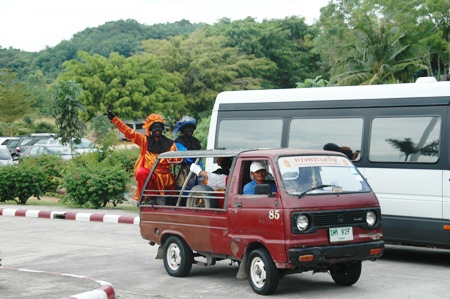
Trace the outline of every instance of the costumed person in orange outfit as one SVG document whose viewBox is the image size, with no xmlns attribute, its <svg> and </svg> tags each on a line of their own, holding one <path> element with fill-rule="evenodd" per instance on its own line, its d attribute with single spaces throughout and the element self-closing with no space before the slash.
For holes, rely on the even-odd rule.
<svg viewBox="0 0 450 299">
<path fill-rule="evenodd" d="M 159 155 L 164 152 L 177 150 L 174 141 L 163 135 L 164 127 L 164 121 L 161 115 L 155 114 L 150 114 L 144 122 L 143 128 L 147 129 L 145 135 L 132 129 L 123 122 L 109 109 L 108 117 L 112 122 L 125 137 L 140 147 L 140 155 L 135 164 L 134 173 L 138 184 L 134 199 L 137 201 L 144 186 L 145 180 L 147 179 L 149 172 Z M 150 190 L 176 190 L 175 182 L 170 165 L 166 159 L 159 162 L 146 188 Z"/>
</svg>

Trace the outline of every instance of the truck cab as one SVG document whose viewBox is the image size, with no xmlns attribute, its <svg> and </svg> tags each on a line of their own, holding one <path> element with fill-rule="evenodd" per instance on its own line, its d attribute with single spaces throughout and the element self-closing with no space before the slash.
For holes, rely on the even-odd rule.
<svg viewBox="0 0 450 299">
<path fill-rule="evenodd" d="M 382 255 L 384 247 L 380 207 L 376 196 L 366 181 L 345 155 L 336 152 L 282 148 L 278 149 L 187 151 L 169 152 L 160 154 L 145 184 L 149 182 L 159 160 L 166 159 L 173 162 L 173 173 L 179 185 L 178 190 L 150 190 L 144 187 L 139 200 L 141 236 L 153 245 L 159 245 L 157 258 L 162 258 L 168 275 L 177 277 L 188 276 L 193 264 L 210 266 L 221 260 L 230 260 L 238 264 L 237 277 L 247 279 L 255 292 L 263 295 L 275 292 L 280 277 L 289 274 L 311 271 L 329 273 L 337 285 L 351 285 L 357 282 L 361 273 L 361 262 L 367 260 L 375 260 Z M 197 176 L 189 170 L 191 163 L 211 165 L 226 156 L 233 159 L 230 171 L 222 188 L 208 186 L 208 178 Z M 252 181 L 251 164 L 256 161 L 265 165 L 267 174 L 264 183 L 255 185 L 252 194 L 244 194 L 244 186 Z"/>
</svg>

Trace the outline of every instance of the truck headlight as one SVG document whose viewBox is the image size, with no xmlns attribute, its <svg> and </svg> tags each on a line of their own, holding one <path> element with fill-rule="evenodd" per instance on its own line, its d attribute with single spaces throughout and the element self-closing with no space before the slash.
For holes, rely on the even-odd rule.
<svg viewBox="0 0 450 299">
<path fill-rule="evenodd" d="M 304 231 L 308 229 L 309 225 L 309 218 L 307 216 L 302 214 L 303 215 L 299 215 L 296 220 L 296 224 L 299 231 Z"/>
<path fill-rule="evenodd" d="M 371 211 L 367 211 L 366 216 L 366 221 L 369 226 L 374 226 L 377 221 L 377 216 L 375 212 L 370 210 Z"/>
</svg>

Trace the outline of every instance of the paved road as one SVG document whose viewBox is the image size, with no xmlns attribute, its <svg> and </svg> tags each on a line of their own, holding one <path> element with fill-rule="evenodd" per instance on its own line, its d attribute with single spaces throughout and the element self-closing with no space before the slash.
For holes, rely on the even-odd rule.
<svg viewBox="0 0 450 299">
<path fill-rule="evenodd" d="M 247 281 L 236 279 L 237 267 L 225 260 L 212 267 L 204 267 L 194 266 L 188 278 L 173 278 L 166 274 L 162 260 L 155 260 L 157 248 L 149 245 L 141 238 L 138 225 L 132 224 L 75 221 L 56 219 L 43 219 L 19 217 L 0 216 L 0 249 L 4 267 L 23 268 L 55 273 L 65 273 L 81 275 L 109 282 L 113 285 L 117 298 L 135 299 L 152 298 L 262 298 L 252 291 Z M 313 274 L 310 272 L 288 276 L 282 279 L 277 290 L 273 296 L 277 298 L 323 298 L 327 297 L 338 298 L 447 298 L 450 282 L 450 251 L 394 246 L 387 246 L 384 256 L 377 262 L 363 262 L 363 271 L 360 279 L 353 287 L 340 287 L 334 284 L 330 276 L 322 273 Z M 32 279 L 26 274 L 12 282 L 4 278 L 8 270 L 0 270 L 0 294 L 6 294 L 1 290 L 9 290 L 7 299 L 30 298 L 22 296 L 23 290 Z M 71 294 L 59 292 L 58 287 L 52 279 L 41 274 L 42 288 L 50 288 L 55 290 L 55 296 L 50 298 L 60 298 Z M 33 292 L 39 289 L 34 284 L 26 292 Z M 1 285 L 8 281 L 8 286 Z"/>
</svg>

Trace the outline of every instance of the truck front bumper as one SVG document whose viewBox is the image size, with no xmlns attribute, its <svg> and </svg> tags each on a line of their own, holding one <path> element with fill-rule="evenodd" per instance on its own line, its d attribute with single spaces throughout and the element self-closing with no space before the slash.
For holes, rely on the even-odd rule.
<svg viewBox="0 0 450 299">
<path fill-rule="evenodd" d="M 326 267 L 338 263 L 377 259 L 382 255 L 384 248 L 384 241 L 373 241 L 371 242 L 352 244 L 345 244 L 320 247 L 296 248 L 292 248 L 288 250 L 290 264 L 296 268 L 313 269 Z"/>
</svg>

